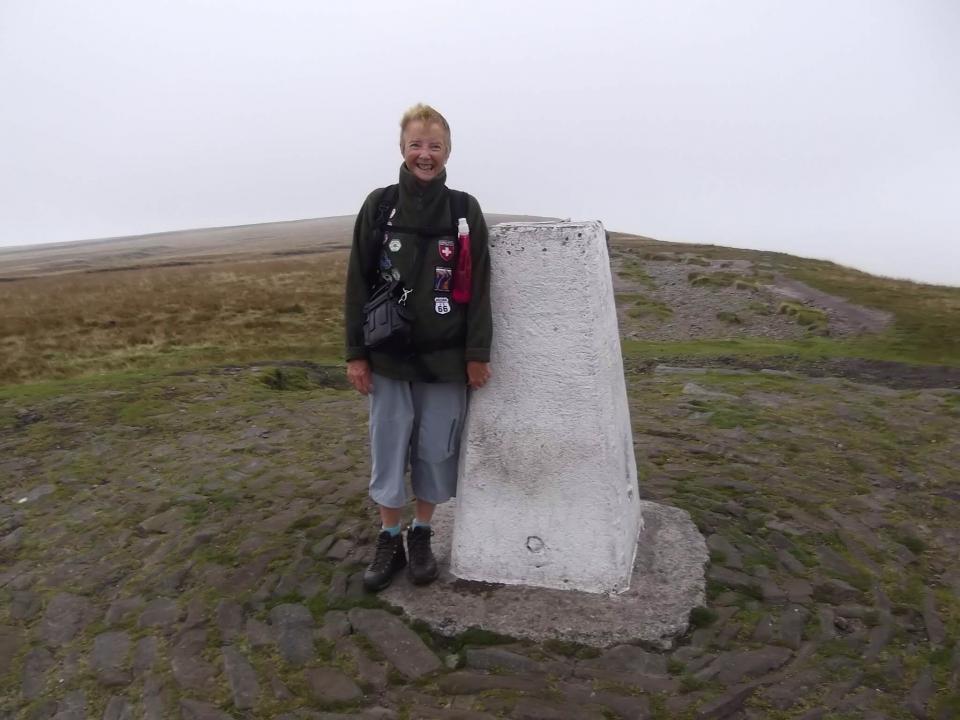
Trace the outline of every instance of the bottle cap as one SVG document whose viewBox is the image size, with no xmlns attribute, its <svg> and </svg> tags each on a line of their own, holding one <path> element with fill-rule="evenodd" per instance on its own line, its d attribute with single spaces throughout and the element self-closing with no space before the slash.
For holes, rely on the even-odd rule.
<svg viewBox="0 0 960 720">
<path fill-rule="evenodd" d="M 458 234 L 462 235 L 469 234 L 469 227 L 466 218 L 460 218 L 458 222 Z"/>
</svg>

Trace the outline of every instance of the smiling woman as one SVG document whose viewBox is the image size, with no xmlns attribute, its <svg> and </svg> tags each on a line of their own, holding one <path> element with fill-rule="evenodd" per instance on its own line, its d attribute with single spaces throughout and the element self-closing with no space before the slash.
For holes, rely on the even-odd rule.
<svg viewBox="0 0 960 720">
<path fill-rule="evenodd" d="M 430 524 L 435 506 L 456 495 L 460 435 L 466 411 L 467 389 L 480 390 L 490 377 L 489 356 L 492 333 L 486 224 L 476 199 L 446 187 L 446 165 L 451 149 L 449 124 L 437 110 L 420 103 L 409 109 L 401 119 L 400 151 L 403 157 L 398 184 L 370 192 L 357 218 L 347 276 L 345 311 L 347 378 L 359 393 L 370 396 L 371 498 L 378 504 L 382 524 L 375 557 L 362 578 L 367 589 L 375 592 L 389 585 L 394 574 L 405 566 L 414 584 L 427 584 L 437 577 L 438 567 L 430 546 Z M 407 535 L 409 566 L 401 532 L 401 513 L 408 500 L 404 479 L 409 458 L 415 503 L 414 523 Z M 469 266 L 473 272 L 459 272 Z"/>
</svg>

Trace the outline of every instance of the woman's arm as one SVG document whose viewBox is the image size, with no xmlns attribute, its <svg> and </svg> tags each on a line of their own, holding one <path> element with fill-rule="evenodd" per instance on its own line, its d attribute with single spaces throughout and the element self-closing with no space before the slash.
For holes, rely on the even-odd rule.
<svg viewBox="0 0 960 720">
<path fill-rule="evenodd" d="M 492 338 L 492 318 L 490 302 L 490 262 L 488 246 L 489 236 L 487 226 L 478 202 L 471 195 L 468 199 L 468 222 L 470 230 L 472 277 L 471 298 L 467 311 L 467 329 L 465 353 L 466 360 L 489 364 Z"/>
</svg>

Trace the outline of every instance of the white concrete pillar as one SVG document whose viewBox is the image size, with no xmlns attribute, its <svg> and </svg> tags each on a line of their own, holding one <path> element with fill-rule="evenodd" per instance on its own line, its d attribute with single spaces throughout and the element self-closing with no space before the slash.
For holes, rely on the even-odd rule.
<svg viewBox="0 0 960 720">
<path fill-rule="evenodd" d="M 494 339 L 491 356 L 493 378 L 483 390 L 473 393 L 462 441 L 458 495 L 451 553 L 451 573 L 464 579 L 596 592 L 622 592 L 628 588 L 639 532 L 642 528 L 632 438 L 605 232 L 600 222 L 512 223 L 492 227 L 490 241 Z"/>
</svg>

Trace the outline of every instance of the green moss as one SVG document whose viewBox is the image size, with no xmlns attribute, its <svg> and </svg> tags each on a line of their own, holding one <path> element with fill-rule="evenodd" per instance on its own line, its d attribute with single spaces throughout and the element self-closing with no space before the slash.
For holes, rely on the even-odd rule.
<svg viewBox="0 0 960 720">
<path fill-rule="evenodd" d="M 516 642 L 515 638 L 483 629 L 478 627 L 472 627 L 455 637 L 455 643 L 457 648 L 472 647 L 482 647 L 506 644 Z"/>
<path fill-rule="evenodd" d="M 666 702 L 666 698 L 663 694 L 657 693 L 649 696 L 650 720 L 675 720 L 675 716 L 670 713 Z"/>
<path fill-rule="evenodd" d="M 685 663 L 675 658 L 670 657 L 667 662 L 667 670 L 670 675 L 680 675 L 685 671 L 686 667 Z"/>
<path fill-rule="evenodd" d="M 710 626 L 718 619 L 718 615 L 716 611 L 706 607 L 699 606 L 694 608 L 690 611 L 689 620 L 691 628 L 701 628 Z"/>
<path fill-rule="evenodd" d="M 258 377 L 259 382 L 271 389 L 280 391 L 301 390 L 309 390 L 313 386 L 305 370 L 299 367 L 273 367 L 261 373 Z"/>
<path fill-rule="evenodd" d="M 952 691 L 934 699 L 933 703 L 934 711 L 930 713 L 932 717 L 947 718 L 953 717 L 960 718 L 960 691 Z"/>
<path fill-rule="evenodd" d="M 387 682 L 390 686 L 397 687 L 406 685 L 408 681 L 404 675 L 390 664 L 387 671 Z M 402 712 L 400 717 L 403 717 Z"/>
<path fill-rule="evenodd" d="M 768 316 L 773 314 L 773 308 L 768 304 L 763 302 L 753 301 L 748 304 L 747 308 L 752 312 L 759 315 Z"/>
<path fill-rule="evenodd" d="M 784 302 L 779 305 L 777 312 L 794 318 L 797 323 L 810 329 L 825 328 L 827 324 L 827 317 L 824 311 L 801 304 L 792 302 Z"/>
<path fill-rule="evenodd" d="M 742 320 L 736 313 L 728 311 L 721 311 L 716 314 L 717 319 L 730 324 L 735 324 L 737 325 L 742 324 Z"/>
<path fill-rule="evenodd" d="M 876 348 L 850 340 L 842 341 L 816 336 L 793 341 L 753 337 L 714 339 L 691 341 L 643 341 L 625 338 L 620 341 L 625 355 L 631 358 L 648 358 L 652 359 L 738 357 L 751 359 L 778 358 L 806 361 L 848 357 L 867 357 L 875 359 L 898 360 L 898 356 L 881 352 L 875 352 Z"/>
<path fill-rule="evenodd" d="M 927 543 L 920 538 L 906 533 L 899 533 L 895 535 L 896 541 L 903 545 L 912 552 L 916 554 L 923 554 L 927 549 Z"/>
<path fill-rule="evenodd" d="M 688 274 L 688 281 L 691 285 L 696 287 L 719 288 L 729 287 L 733 285 L 738 276 L 727 272 L 706 273 L 692 272 Z"/>
<path fill-rule="evenodd" d="M 544 649 L 554 654 L 581 660 L 598 657 L 600 653 L 599 649 L 571 641 L 552 639 L 544 642 L 543 645 Z"/>
<path fill-rule="evenodd" d="M 692 674 L 683 674 L 679 680 L 679 688 L 681 693 L 686 694 L 703 689 L 709 686 L 708 682 L 697 677 Z"/>
<path fill-rule="evenodd" d="M 641 689 L 624 682 L 609 680 L 601 680 L 597 679 L 592 682 L 591 686 L 594 692 L 604 692 L 609 691 L 620 695 L 637 696 L 641 696 L 645 694 Z"/>
<path fill-rule="evenodd" d="M 814 553 L 800 545 L 796 544 L 787 551 L 804 565 L 810 568 L 818 566 L 819 562 Z"/>
<path fill-rule="evenodd" d="M 727 556 L 725 552 L 721 550 L 717 550 L 711 549 L 709 554 L 710 562 L 714 564 L 722 564 L 726 562 Z"/>
<path fill-rule="evenodd" d="M 828 640 L 820 644 L 816 650 L 816 654 L 824 658 L 838 657 L 855 658 L 860 658 L 860 651 L 845 642 L 841 639 Z"/>
<path fill-rule="evenodd" d="M 626 280 L 631 281 L 643 286 L 651 288 L 655 288 L 655 283 L 652 278 L 648 275 L 642 263 L 637 258 L 629 258 L 624 260 L 618 273 L 619 276 Z"/>
<path fill-rule="evenodd" d="M 751 410 L 745 407 L 729 406 L 720 406 L 712 409 L 712 414 L 707 421 L 710 425 L 722 429 L 731 429 L 739 427 L 744 428 L 754 427 L 763 423 Z"/>
<path fill-rule="evenodd" d="M 708 600 L 714 600 L 729 589 L 726 586 L 711 578 L 707 578 L 705 592 Z"/>
<path fill-rule="evenodd" d="M 670 317 L 673 313 L 672 308 L 665 304 L 640 293 L 623 293 L 616 296 L 617 303 L 623 306 L 628 306 L 625 313 L 630 317 L 639 319 L 646 318 L 653 318 L 662 320 Z"/>
<path fill-rule="evenodd" d="M 302 603 L 304 599 L 302 595 L 296 592 L 292 592 L 282 596 L 271 598 L 266 602 L 266 606 L 269 610 L 279 605 L 288 604 L 298 604 Z"/>
<path fill-rule="evenodd" d="M 169 403 L 165 401 L 153 398 L 145 398 L 130 403 L 124 406 L 120 411 L 118 419 L 122 424 L 134 426 L 144 424 L 146 420 L 152 417 L 169 411 Z"/>
</svg>

